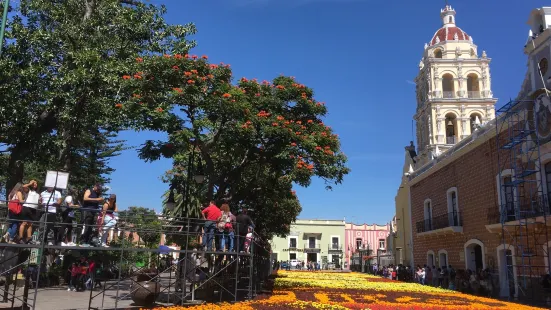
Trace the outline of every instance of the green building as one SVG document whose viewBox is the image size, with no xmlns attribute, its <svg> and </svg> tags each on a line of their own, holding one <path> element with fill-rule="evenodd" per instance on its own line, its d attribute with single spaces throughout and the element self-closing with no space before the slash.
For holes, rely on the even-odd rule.
<svg viewBox="0 0 551 310">
<path fill-rule="evenodd" d="M 283 261 L 297 260 L 305 263 L 311 261 L 320 263 L 325 267 L 330 262 L 334 263 L 335 267 L 339 268 L 343 260 L 343 248 L 345 233 L 345 220 L 320 220 L 316 219 L 310 220 L 306 219 L 300 220 L 300 219 L 291 225 L 290 233 L 286 238 L 274 237 L 271 242 L 272 246 L 272 257 L 274 260 Z"/>
</svg>

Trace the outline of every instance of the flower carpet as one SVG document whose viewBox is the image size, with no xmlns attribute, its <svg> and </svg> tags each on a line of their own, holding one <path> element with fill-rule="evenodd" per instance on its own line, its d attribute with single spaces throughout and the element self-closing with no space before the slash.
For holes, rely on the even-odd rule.
<svg viewBox="0 0 551 310">
<path fill-rule="evenodd" d="M 232 304 L 211 304 L 185 308 L 190 310 L 211 310 L 298 309 L 347 309 L 395 310 L 417 309 L 446 310 L 489 309 L 541 309 L 528 306 L 487 298 L 464 294 L 458 292 L 411 283 L 400 282 L 360 273 L 315 272 L 297 271 L 279 271 L 275 280 L 273 294 L 260 296 L 254 300 Z M 165 310 L 179 310 L 184 308 L 178 307 L 170 307 Z"/>
</svg>

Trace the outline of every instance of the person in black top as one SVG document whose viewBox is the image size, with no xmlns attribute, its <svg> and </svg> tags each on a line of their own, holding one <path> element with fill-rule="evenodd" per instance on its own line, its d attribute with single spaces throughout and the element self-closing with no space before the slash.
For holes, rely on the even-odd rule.
<svg viewBox="0 0 551 310">
<path fill-rule="evenodd" d="M 247 208 L 243 208 L 240 214 L 236 217 L 237 226 L 237 233 L 239 242 L 238 251 L 242 252 L 245 248 L 246 235 L 247 235 L 249 227 L 250 226 L 254 228 L 254 225 L 249 215 L 247 215 Z"/>
<path fill-rule="evenodd" d="M 102 185 L 98 183 L 93 186 L 93 189 L 87 189 L 84 195 L 83 199 L 84 219 L 83 223 L 85 226 L 84 232 L 81 237 L 81 245 L 85 246 L 89 244 L 91 240 L 92 230 L 94 225 L 96 225 L 96 221 L 103 205 L 104 199 L 101 195 Z"/>
</svg>

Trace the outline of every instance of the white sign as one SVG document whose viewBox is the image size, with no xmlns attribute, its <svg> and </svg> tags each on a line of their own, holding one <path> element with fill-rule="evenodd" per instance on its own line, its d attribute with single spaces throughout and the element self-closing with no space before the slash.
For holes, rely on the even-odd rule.
<svg viewBox="0 0 551 310">
<path fill-rule="evenodd" d="M 69 173 L 65 172 L 53 171 L 47 171 L 46 179 L 45 183 L 45 187 L 49 188 L 49 187 L 63 190 L 67 188 L 68 184 L 69 177 Z"/>
</svg>

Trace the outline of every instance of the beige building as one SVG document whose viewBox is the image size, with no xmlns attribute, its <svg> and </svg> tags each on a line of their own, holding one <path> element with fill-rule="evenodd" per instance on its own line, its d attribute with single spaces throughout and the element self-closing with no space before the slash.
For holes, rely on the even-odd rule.
<svg viewBox="0 0 551 310">
<path fill-rule="evenodd" d="M 343 245 L 345 238 L 345 224 L 344 220 L 297 219 L 291 226 L 289 235 L 285 237 L 274 237 L 271 242 L 272 248 L 272 259 L 280 261 L 298 260 L 304 262 L 320 262 L 324 267 L 329 262 L 334 263 L 337 268 L 341 266 L 343 258 Z"/>
<path fill-rule="evenodd" d="M 392 250 L 395 256 L 395 264 L 403 264 L 407 266 L 413 266 L 413 247 L 411 219 L 410 192 L 408 180 L 408 174 L 412 172 L 415 165 L 414 159 L 416 156 L 415 148 L 412 141 L 411 145 L 405 148 L 405 157 L 404 164 L 400 186 L 395 197 L 395 220 L 396 222 L 394 234 L 394 242 Z"/>
<path fill-rule="evenodd" d="M 425 45 L 422 58 L 419 67 L 419 73 L 415 79 L 417 99 L 417 110 L 414 116 L 417 126 L 418 158 L 416 164 L 420 167 L 471 134 L 476 126 L 487 122 L 495 117 L 494 105 L 498 99 L 493 98 L 489 66 L 491 60 L 484 51 L 479 55 L 477 47 L 474 43 L 473 38 L 456 25 L 455 10 L 448 4 L 441 12 L 442 25 Z"/>
</svg>

